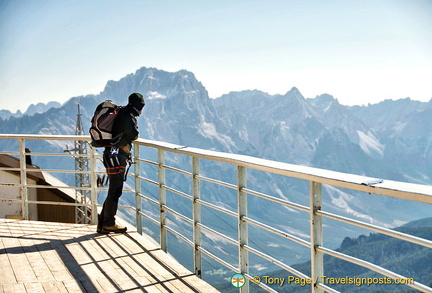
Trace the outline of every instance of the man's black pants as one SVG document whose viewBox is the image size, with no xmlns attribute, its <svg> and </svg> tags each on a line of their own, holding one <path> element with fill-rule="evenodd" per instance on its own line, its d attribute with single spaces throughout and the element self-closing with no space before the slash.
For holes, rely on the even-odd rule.
<svg viewBox="0 0 432 293">
<path fill-rule="evenodd" d="M 102 210 L 98 220 L 99 220 L 98 227 L 109 226 L 115 225 L 115 217 L 118 207 L 118 203 L 119 199 L 122 194 L 123 185 L 125 180 L 125 173 L 126 167 L 129 157 L 125 154 L 117 147 L 106 147 L 103 156 L 103 162 L 107 172 L 109 179 L 109 187 L 107 197 L 104 202 Z"/>
</svg>

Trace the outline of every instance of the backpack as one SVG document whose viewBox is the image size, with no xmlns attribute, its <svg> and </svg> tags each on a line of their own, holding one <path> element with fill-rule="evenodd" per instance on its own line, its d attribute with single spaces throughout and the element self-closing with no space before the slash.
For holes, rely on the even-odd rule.
<svg viewBox="0 0 432 293">
<path fill-rule="evenodd" d="M 97 106 L 91 121 L 91 126 L 89 131 L 91 138 L 91 145 L 94 147 L 104 147 L 114 145 L 120 140 L 121 134 L 113 138 L 112 135 L 112 130 L 114 123 L 116 117 L 119 111 L 122 107 L 118 106 L 111 100 L 106 100 Z"/>
</svg>

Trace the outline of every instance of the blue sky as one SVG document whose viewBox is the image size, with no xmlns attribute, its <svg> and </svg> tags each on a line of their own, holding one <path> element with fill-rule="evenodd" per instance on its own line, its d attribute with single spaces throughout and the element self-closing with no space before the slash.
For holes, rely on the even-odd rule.
<svg viewBox="0 0 432 293">
<path fill-rule="evenodd" d="M 317 1 L 313 0 L 295 1 L 290 0 L 246 1 L 235 0 L 225 1 L 199 0 L 183 1 L 132 1 L 94 0 L 90 1 L 56 0 L 0 0 L 0 109 L 25 110 L 32 103 L 55 101 L 63 102 L 74 96 L 100 93 L 108 80 L 117 80 L 143 66 L 170 71 L 185 69 L 193 72 L 208 90 L 210 97 L 215 98 L 225 93 L 249 89 L 257 89 L 273 94 L 284 94 L 295 86 L 306 98 L 325 93 L 331 94 L 345 105 L 374 103 L 387 99 L 409 98 L 428 102 L 432 97 L 432 0 L 339 0 Z"/>
</svg>

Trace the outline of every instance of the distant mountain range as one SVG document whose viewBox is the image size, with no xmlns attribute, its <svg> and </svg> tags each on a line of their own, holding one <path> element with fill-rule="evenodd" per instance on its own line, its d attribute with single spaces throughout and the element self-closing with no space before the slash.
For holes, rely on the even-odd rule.
<svg viewBox="0 0 432 293">
<path fill-rule="evenodd" d="M 62 106 L 58 102 L 40 103 L 30 106 L 24 114 L 0 109 L 1 133 L 45 133 L 47 125 L 43 125 L 44 119 L 59 120 L 68 130 L 59 133 L 73 134 L 76 117 L 76 103 L 81 104 L 85 127 L 87 129 L 95 105 L 105 99 L 111 99 L 120 104 L 125 104 L 129 94 L 134 91 L 142 92 L 147 100 L 144 117 L 140 119 L 141 137 L 186 145 L 251 155 L 290 163 L 307 165 L 339 171 L 389 179 L 428 184 L 432 183 L 432 125 L 431 121 L 432 103 L 413 101 L 408 98 L 396 101 L 388 100 L 374 105 L 349 107 L 342 105 L 330 95 L 324 94 L 312 99 L 305 99 L 297 88 L 293 88 L 284 95 L 271 95 L 257 90 L 228 93 L 216 99 L 210 99 L 204 87 L 191 72 L 184 70 L 172 73 L 152 68 L 141 68 L 134 74 L 130 74 L 118 81 L 109 81 L 103 92 L 96 96 L 92 95 L 72 98 Z M 41 117 L 36 114 L 46 113 Z"/>
<path fill-rule="evenodd" d="M 140 137 L 187 146 L 248 155 L 273 160 L 380 178 L 426 184 L 432 184 L 432 102 L 419 102 L 408 99 L 393 101 L 388 100 L 375 105 L 348 107 L 342 105 L 330 95 L 324 94 L 312 99 L 305 99 L 297 88 L 293 88 L 284 95 L 270 95 L 262 91 L 252 90 L 228 93 L 216 99 L 210 99 L 204 86 L 188 71 L 168 72 L 152 68 L 142 68 L 117 81 L 109 81 L 103 91 L 98 95 L 74 97 L 62 105 L 36 107 L 20 117 L 0 111 L 0 133 L 47 134 L 75 134 L 77 105 L 80 104 L 84 126 L 87 130 L 96 105 L 108 98 L 121 105 L 126 104 L 130 92 L 141 92 L 147 100 L 143 115 L 139 119 Z M 430 216 L 431 210 L 430 206 L 407 202 L 388 197 L 368 195 L 323 185 L 323 209 L 357 219 L 390 227 L 399 226 L 407 222 Z M 249 215 L 265 223 L 308 240 L 309 228 L 309 214 L 293 211 L 251 196 Z M 283 198 L 304 205 L 309 205 L 309 182 L 265 174 L 250 170 L 248 180 L 250 187 L 273 196 Z M 251 229 L 251 241 L 265 250 L 271 250 L 274 256 L 290 264 L 301 262 L 309 258 L 309 251 L 299 251 L 284 239 L 269 236 L 263 232 L 255 232 Z M 236 224 L 230 217 L 205 209 L 207 225 L 236 239 Z M 203 184 L 202 199 L 228 207 L 236 207 L 236 195 L 222 187 L 208 188 Z M 360 234 L 360 230 L 328 222 L 324 228 L 328 247 L 336 247 L 346 236 L 353 237 Z M 235 171 L 231 166 L 202 162 L 202 168 L 205 176 L 229 182 L 235 181 Z M 67 142 L 28 141 L 26 146 L 34 152 L 64 152 Z M 58 158 L 51 160 L 44 157 L 34 157 L 33 163 L 48 169 L 63 166 L 73 170 L 74 164 L 70 158 Z M 231 255 L 238 252 L 228 244 L 206 237 L 205 245 L 218 248 L 218 256 L 236 264 Z M 173 175 L 169 183 L 178 189 L 190 193 L 190 187 L 181 176 Z M 166 157 L 167 161 L 171 166 L 190 165 L 188 158 Z M 170 203 L 186 214 L 190 214 L 190 202 L 174 201 Z M 16 143 L 3 141 L 0 150 L 16 150 Z M 142 174 L 156 180 L 157 176 L 151 167 L 144 167 Z M 172 219 L 170 224 L 187 235 L 191 232 Z M 260 263 L 250 268 L 257 271 L 273 269 L 266 264 Z M 157 199 L 157 193 L 148 188 L 145 192 Z M 121 199 L 134 204 L 134 199 L 126 195 Z M 73 177 L 61 178 L 73 185 Z M 156 213 L 148 206 L 149 212 L 157 218 Z M 148 227 L 148 233 L 158 233 Z"/>
<path fill-rule="evenodd" d="M 31 104 L 25 112 L 23 114 L 19 109 L 17 112 L 13 113 L 11 111 L 7 110 L 0 110 L 0 118 L 4 120 L 6 120 L 12 117 L 18 118 L 24 116 L 24 115 L 31 116 L 37 113 L 43 113 L 47 111 L 52 108 L 58 108 L 62 105 L 58 102 L 53 101 L 46 104 L 43 103 Z"/>
</svg>

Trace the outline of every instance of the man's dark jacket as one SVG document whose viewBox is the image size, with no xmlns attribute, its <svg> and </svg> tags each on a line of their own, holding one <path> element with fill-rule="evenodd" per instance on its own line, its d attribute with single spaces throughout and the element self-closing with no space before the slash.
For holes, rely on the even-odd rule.
<svg viewBox="0 0 432 293">
<path fill-rule="evenodd" d="M 121 138 L 119 142 L 115 142 L 115 146 L 117 146 L 125 151 L 129 153 L 132 146 L 132 141 L 138 138 L 139 133 L 138 130 L 137 119 L 134 117 L 139 115 L 131 105 L 128 105 L 120 109 L 114 122 L 112 133 L 114 138 L 121 134 Z"/>
</svg>

